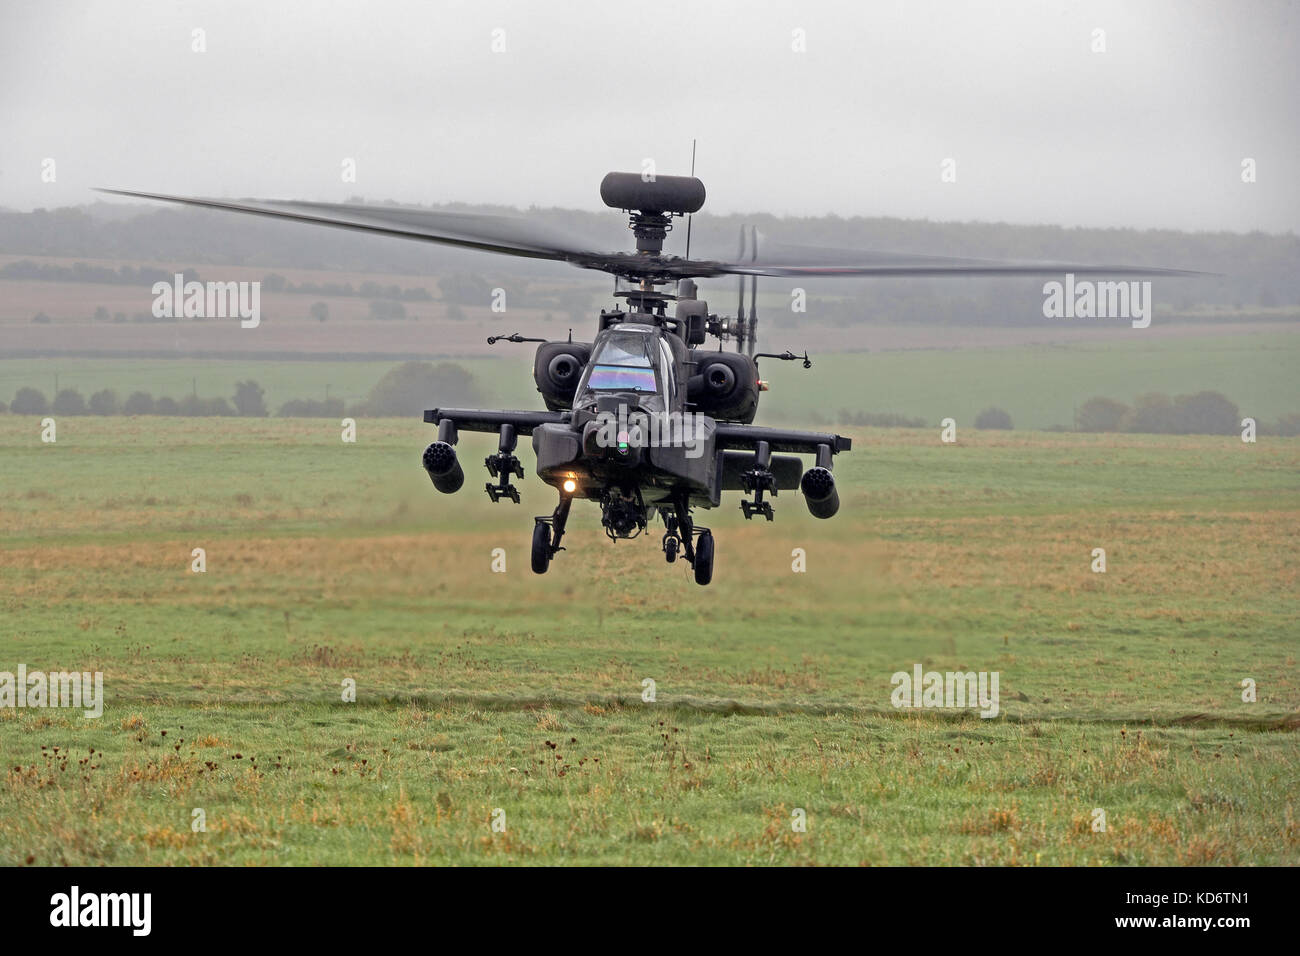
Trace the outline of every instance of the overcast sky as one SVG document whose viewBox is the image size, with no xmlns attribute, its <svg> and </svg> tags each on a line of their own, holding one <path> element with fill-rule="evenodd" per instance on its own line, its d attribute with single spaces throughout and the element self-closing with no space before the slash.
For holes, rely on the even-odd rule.
<svg viewBox="0 0 1300 956">
<path fill-rule="evenodd" d="M 1300 232 L 1300 7 L 1286 2 L 1176 0 L 1072 3 L 1043 0 L 1016 2 L 650 2 L 502 0 L 319 2 L 38 2 L 0 1 L 0 205 L 22 209 L 87 202 L 95 185 L 203 195 L 338 199 L 354 195 L 414 202 L 456 201 L 599 208 L 598 181 L 610 169 L 638 170 L 649 157 L 660 173 L 687 173 L 693 137 L 711 211 L 859 215 L 1077 225 Z M 1242 183 L 1245 158 L 1255 160 L 1256 183 Z M 343 182 L 343 161 L 355 159 L 356 183 Z M 942 182 L 943 162 L 955 160 L 956 182 Z M 55 182 L 41 181 L 46 159 L 54 159 Z M 200 29 L 207 52 L 193 50 Z"/>
</svg>

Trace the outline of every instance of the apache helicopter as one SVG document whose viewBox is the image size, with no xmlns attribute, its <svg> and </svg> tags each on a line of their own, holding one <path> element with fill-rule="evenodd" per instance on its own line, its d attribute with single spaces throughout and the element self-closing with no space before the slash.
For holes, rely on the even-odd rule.
<svg viewBox="0 0 1300 956">
<path fill-rule="evenodd" d="M 516 453 L 518 435 L 531 436 L 538 476 L 560 493 L 554 512 L 534 518 L 531 568 L 541 575 L 559 551 L 574 498 L 598 502 L 603 526 L 611 540 L 638 537 L 658 514 L 665 524 L 660 548 L 669 564 L 684 556 L 700 586 L 711 582 L 714 562 L 713 532 L 694 523 L 691 510 L 719 507 L 723 491 L 740 491 L 744 518 L 775 517 L 768 495 L 799 489 L 811 514 L 824 520 L 837 514 L 840 502 L 832 467 L 834 455 L 851 449 L 851 439 L 837 434 L 754 426 L 760 395 L 767 385 L 759 378 L 758 359 L 811 362 L 805 354 L 757 352 L 756 277 L 1126 274 L 1189 274 L 1178 270 L 805 249 L 758 257 L 757 230 L 741 230 L 740 254 L 734 262 L 690 258 L 690 217 L 705 204 L 705 185 L 693 176 L 658 176 L 616 172 L 605 175 L 599 191 L 605 204 L 626 213 L 636 244 L 635 253 L 595 253 L 587 244 L 521 218 L 430 211 L 389 206 L 282 201 L 228 201 L 115 190 L 105 192 L 300 221 L 536 259 L 559 261 L 614 275 L 615 293 L 627 306 L 602 311 L 592 342 L 548 341 L 519 335 L 493 336 L 487 341 L 539 342 L 532 372 L 547 411 L 429 408 L 423 420 L 438 427 L 437 439 L 424 450 L 422 464 L 437 491 L 450 495 L 462 487 L 465 475 L 455 451 L 460 430 L 498 434 L 498 450 L 485 458 L 490 500 L 521 500 L 511 478 L 525 475 Z M 695 279 L 738 275 L 739 307 L 735 316 L 715 315 L 698 295 Z M 687 216 L 686 256 L 665 255 L 662 247 L 675 219 Z M 709 335 L 717 339 L 717 349 L 704 347 Z M 745 306 L 746 277 L 750 292 L 748 313 Z M 805 471 L 801 454 L 814 458 Z"/>
</svg>

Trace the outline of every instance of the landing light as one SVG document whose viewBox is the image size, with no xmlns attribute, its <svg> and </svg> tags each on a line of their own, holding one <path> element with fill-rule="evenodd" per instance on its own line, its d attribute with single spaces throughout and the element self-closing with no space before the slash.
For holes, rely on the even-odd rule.
<svg viewBox="0 0 1300 956">
<path fill-rule="evenodd" d="M 562 486 L 565 493 L 571 494 L 576 491 L 576 482 L 571 478 L 564 481 Z"/>
</svg>

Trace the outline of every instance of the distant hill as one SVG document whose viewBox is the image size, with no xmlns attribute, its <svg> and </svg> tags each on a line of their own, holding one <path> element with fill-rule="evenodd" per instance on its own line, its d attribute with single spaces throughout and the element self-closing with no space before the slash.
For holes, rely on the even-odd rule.
<svg viewBox="0 0 1300 956">
<path fill-rule="evenodd" d="M 700 214 L 693 223 L 693 255 L 734 258 L 741 225 L 756 224 L 765 240 L 804 245 L 968 256 L 1150 265 L 1222 273 L 1220 278 L 1156 280 L 1152 285 L 1158 313 L 1165 318 L 1293 317 L 1300 313 L 1300 238 L 1294 235 L 1187 233 L 1168 230 L 1090 229 L 986 223 L 951 223 L 881 218 L 718 216 Z M 0 254 L 134 260 L 176 266 L 221 265 L 361 271 L 437 276 L 453 272 L 479 274 L 494 283 L 529 278 L 572 279 L 594 288 L 612 281 L 596 273 L 581 273 L 558 264 L 472 253 L 434 245 L 204 210 L 98 202 L 85 206 L 27 212 L 0 211 Z M 781 301 L 797 286 L 805 286 L 811 311 L 830 321 L 1003 325 L 1042 324 L 1042 279 L 792 280 L 760 279 L 764 301 Z M 597 250 L 628 249 L 631 239 L 621 214 L 545 208 L 528 212 L 555 227 L 586 238 Z M 719 279 L 704 288 L 718 311 L 732 310 L 735 285 Z M 684 219 L 670 238 L 668 252 L 683 253 Z M 431 207 L 444 210 L 514 212 L 495 208 L 456 205 Z"/>
</svg>

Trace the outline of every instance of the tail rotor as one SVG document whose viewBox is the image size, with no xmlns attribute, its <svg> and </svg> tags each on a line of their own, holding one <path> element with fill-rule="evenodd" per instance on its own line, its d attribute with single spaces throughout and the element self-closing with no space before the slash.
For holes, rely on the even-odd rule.
<svg viewBox="0 0 1300 956">
<path fill-rule="evenodd" d="M 757 336 L 757 275 L 753 273 L 750 277 L 750 309 L 746 339 L 747 343 L 747 354 L 752 357 L 755 351 Z M 751 237 L 750 250 L 752 263 L 757 263 L 757 250 L 758 236 L 756 227 L 751 225 Z"/>
<path fill-rule="evenodd" d="M 753 357 L 756 346 L 757 314 L 756 306 L 757 298 L 757 275 L 749 275 L 749 290 L 750 302 L 748 316 L 746 315 L 745 300 L 746 275 L 742 274 L 737 276 L 738 286 L 738 305 L 736 317 L 736 350 Z M 757 250 L 758 234 L 755 226 L 746 227 L 742 225 L 740 230 L 739 252 L 736 262 L 744 264 L 747 252 L 750 263 L 757 263 Z"/>
<path fill-rule="evenodd" d="M 736 352 L 744 352 L 746 345 L 746 325 L 745 294 L 746 278 L 745 274 L 739 274 L 737 278 L 738 286 L 738 304 L 736 316 Z M 742 224 L 739 235 L 739 250 L 736 262 L 744 262 L 747 245 L 747 236 L 746 227 Z"/>
</svg>

